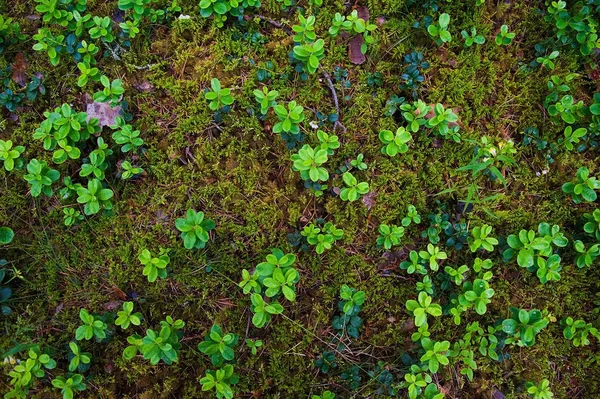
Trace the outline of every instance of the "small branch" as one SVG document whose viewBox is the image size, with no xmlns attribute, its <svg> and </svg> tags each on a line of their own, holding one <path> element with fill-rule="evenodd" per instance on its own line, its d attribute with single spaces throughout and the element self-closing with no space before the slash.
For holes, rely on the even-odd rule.
<svg viewBox="0 0 600 399">
<path fill-rule="evenodd" d="M 291 29 L 281 23 L 274 20 L 270 18 L 260 15 L 254 15 L 253 18 L 258 18 L 276 27 L 286 31 L 287 33 L 291 34 L 293 33 Z"/>
<path fill-rule="evenodd" d="M 337 93 L 334 86 L 329 74 L 325 71 L 322 71 L 322 74 L 326 80 L 328 86 L 332 94 L 335 107 L 338 118 L 334 124 L 334 130 L 338 127 L 339 127 L 345 132 L 347 131 L 346 127 L 339 121 L 340 117 L 340 111 Z"/>
</svg>

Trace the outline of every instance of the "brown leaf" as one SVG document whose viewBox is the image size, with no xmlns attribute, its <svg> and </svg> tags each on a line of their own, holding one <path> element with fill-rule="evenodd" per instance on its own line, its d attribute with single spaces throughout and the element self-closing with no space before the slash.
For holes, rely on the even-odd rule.
<svg viewBox="0 0 600 399">
<path fill-rule="evenodd" d="M 363 203 L 367 208 L 369 210 L 374 206 L 376 202 L 375 199 L 377 195 L 377 193 L 375 192 L 370 192 L 363 196 L 362 201 Z"/>
<path fill-rule="evenodd" d="M 16 54 L 14 62 L 11 66 L 12 70 L 12 80 L 22 87 L 26 87 L 28 79 L 26 73 L 27 64 L 22 52 Z"/>
<path fill-rule="evenodd" d="M 108 103 L 94 102 L 87 105 L 86 111 L 88 115 L 88 119 L 91 118 L 95 118 L 99 119 L 100 123 L 99 122 L 100 127 L 108 126 L 112 126 L 116 124 L 115 119 L 119 114 L 121 110 L 120 105 L 112 109 Z"/>
</svg>

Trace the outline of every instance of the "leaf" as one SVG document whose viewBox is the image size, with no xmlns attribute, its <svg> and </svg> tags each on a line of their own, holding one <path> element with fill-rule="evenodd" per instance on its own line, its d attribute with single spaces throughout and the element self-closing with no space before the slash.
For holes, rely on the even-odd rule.
<svg viewBox="0 0 600 399">
<path fill-rule="evenodd" d="M 14 238 L 14 234 L 13 230 L 8 227 L 0 227 L 0 244 L 1 244 L 5 245 L 10 243 L 13 239 Z"/>
<path fill-rule="evenodd" d="M 13 64 L 11 65 L 12 73 L 12 77 L 13 81 L 22 87 L 25 87 L 27 84 L 28 78 L 25 71 L 26 71 L 27 65 L 26 61 L 23 55 L 20 51 L 15 57 Z"/>
</svg>

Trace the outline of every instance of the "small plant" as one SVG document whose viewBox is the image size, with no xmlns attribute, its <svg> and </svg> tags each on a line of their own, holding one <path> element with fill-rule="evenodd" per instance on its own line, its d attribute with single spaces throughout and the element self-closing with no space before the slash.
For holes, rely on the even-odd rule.
<svg viewBox="0 0 600 399">
<path fill-rule="evenodd" d="M 369 186 L 367 182 L 360 182 L 349 172 L 345 172 L 342 176 L 344 182 L 346 187 L 342 188 L 340 192 L 340 198 L 344 201 L 348 201 L 352 202 L 358 200 L 360 196 L 368 193 L 369 191 Z"/>
<path fill-rule="evenodd" d="M 122 82 L 120 79 L 116 79 L 111 82 L 107 76 L 103 75 L 100 78 L 100 82 L 104 87 L 102 91 L 96 92 L 93 96 L 94 101 L 100 102 L 104 102 L 109 103 L 111 107 L 115 106 L 119 103 L 124 92 L 124 88 L 122 86 Z"/>
<path fill-rule="evenodd" d="M 600 209 L 596 209 L 592 214 L 586 213 L 585 212 L 584 217 L 587 221 L 584 226 L 584 230 L 586 233 L 594 236 L 599 243 L 600 241 Z"/>
<path fill-rule="evenodd" d="M 358 291 L 346 285 L 342 285 L 340 289 L 340 298 L 344 301 L 343 308 L 343 313 L 348 314 L 355 312 L 355 307 L 360 307 L 364 302 L 366 300 L 364 291 Z"/>
<path fill-rule="evenodd" d="M 10 384 L 13 386 L 6 396 L 8 398 L 12 397 L 21 398 L 26 397 L 29 392 L 30 387 L 32 387 L 36 380 L 45 377 L 45 369 L 52 370 L 57 366 L 56 361 L 47 354 L 41 352 L 40 348 L 36 345 L 29 349 L 28 353 L 28 357 L 15 366 L 12 371 L 8 372 L 11 379 Z"/>
<path fill-rule="evenodd" d="M 411 223 L 420 224 L 421 220 L 421 218 L 415 206 L 411 205 L 408 205 L 407 214 L 402 220 L 401 224 L 405 227 L 409 227 Z"/>
<path fill-rule="evenodd" d="M 419 257 L 429 262 L 429 268 L 433 271 L 437 271 L 439 268 L 438 260 L 442 260 L 447 259 L 447 254 L 439 249 L 438 247 L 433 245 L 430 243 L 427 247 L 427 251 L 419 251 Z"/>
<path fill-rule="evenodd" d="M 305 180 L 310 180 L 314 182 L 322 181 L 326 182 L 329 178 L 329 174 L 326 168 L 322 166 L 328 159 L 328 154 L 326 149 L 319 148 L 315 150 L 310 145 L 304 145 L 297 153 L 292 155 L 291 159 L 293 163 L 292 169 L 295 171 L 299 171 L 302 179 Z"/>
<path fill-rule="evenodd" d="M 550 390 L 549 386 L 550 384 L 548 379 L 545 379 L 537 385 L 535 383 L 529 382 L 526 384 L 527 392 L 529 396 L 535 399 L 550 399 L 554 397 L 553 393 Z"/>
<path fill-rule="evenodd" d="M 125 330 L 131 325 L 138 326 L 141 324 L 141 320 L 142 316 L 140 312 L 133 313 L 134 305 L 132 301 L 128 301 L 123 303 L 123 310 L 117 312 L 117 319 L 115 320 L 115 324 Z"/>
<path fill-rule="evenodd" d="M 15 166 L 15 162 L 18 167 L 22 164 L 22 160 L 20 158 L 21 154 L 25 151 L 25 147 L 21 146 L 17 146 L 13 148 L 13 144 L 11 140 L 3 141 L 5 140 L 0 140 L 0 161 L 4 161 L 4 169 L 7 171 L 12 171 Z"/>
<path fill-rule="evenodd" d="M 167 273 L 166 268 L 170 261 L 169 255 L 163 253 L 157 258 L 153 257 L 149 250 L 145 249 L 138 256 L 139 261 L 144 265 L 143 274 L 145 276 L 147 276 L 149 282 L 154 282 L 159 276 L 162 280 L 167 277 Z"/>
<path fill-rule="evenodd" d="M 98 68 L 90 66 L 90 64 L 84 61 L 85 62 L 78 62 L 77 66 L 80 72 L 80 75 L 78 79 L 77 83 L 79 87 L 85 87 L 90 80 L 96 82 L 100 80 L 101 76 Z"/>
<path fill-rule="evenodd" d="M 253 91 L 256 101 L 260 104 L 261 108 L 261 114 L 266 115 L 269 109 L 273 107 L 277 104 L 276 99 L 279 95 L 278 91 L 274 90 L 270 90 L 264 85 L 262 91 L 257 89 Z"/>
<path fill-rule="evenodd" d="M 399 153 L 404 153 L 408 151 L 408 147 L 407 143 L 412 139 L 411 133 L 403 127 L 399 127 L 395 134 L 388 130 L 384 130 L 380 131 L 379 136 L 380 141 L 385 144 L 381 151 L 382 153 L 387 155 L 393 157 Z"/>
<path fill-rule="evenodd" d="M 465 310 L 471 307 L 474 307 L 476 312 L 480 315 L 484 315 L 487 310 L 487 304 L 491 303 L 491 299 L 495 293 L 495 291 L 489 287 L 488 282 L 482 279 L 477 279 L 472 283 L 468 281 L 463 284 L 463 293 L 459 296 L 458 301 L 459 303 Z"/>
<path fill-rule="evenodd" d="M 369 34 L 374 31 L 377 27 L 375 24 L 369 23 L 363 19 L 358 17 L 358 10 L 353 10 L 349 16 L 345 17 L 338 13 L 337 12 L 333 18 L 332 25 L 329 30 L 329 34 L 333 37 L 337 37 L 341 29 L 351 34 L 363 36 L 363 42 L 361 46 L 361 53 L 366 54 L 368 44 L 374 43 L 374 38 Z"/>
<path fill-rule="evenodd" d="M 209 102 L 209 108 L 214 111 L 218 111 L 225 107 L 228 107 L 232 105 L 235 99 L 231 95 L 230 89 L 226 88 L 222 88 L 219 79 L 213 78 L 211 81 L 211 90 L 205 93 L 205 97 Z"/>
<path fill-rule="evenodd" d="M 112 204 L 110 201 L 114 194 L 111 189 L 102 188 L 102 183 L 97 179 L 93 179 L 88 182 L 88 188 L 82 187 L 77 190 L 78 199 L 77 200 L 78 203 L 84 204 L 84 213 L 87 215 L 97 214 L 101 209 L 108 211 L 112 210 Z"/>
<path fill-rule="evenodd" d="M 442 315 L 442 310 L 440 305 L 436 304 L 432 304 L 432 298 L 428 294 L 424 292 L 420 292 L 418 295 L 418 301 L 410 300 L 406 302 L 406 307 L 409 312 L 412 313 L 415 318 L 415 325 L 419 327 L 427 323 L 427 314 L 438 317 Z"/>
<path fill-rule="evenodd" d="M 316 246 L 316 253 L 321 254 L 327 249 L 331 249 L 333 243 L 343 237 L 343 230 L 335 227 L 331 222 L 327 222 L 322 227 L 318 227 L 311 223 L 311 224 L 305 227 L 301 233 L 302 236 L 306 237 L 309 244 Z"/>
<path fill-rule="evenodd" d="M 319 395 L 311 395 L 311 399 L 335 399 L 336 395 L 330 391 L 326 390 L 328 391 L 325 391 Z M 323 1 L 321 0 L 314 0 L 317 1 Z"/>
<path fill-rule="evenodd" d="M 247 346 L 251 349 L 251 352 L 253 356 L 257 355 L 258 349 L 259 348 L 263 346 L 263 344 L 262 340 L 260 340 L 246 339 L 245 341 Z"/>
<path fill-rule="evenodd" d="M 0 245 L 6 245 L 13 241 L 14 236 L 14 232 L 11 228 L 2 226 L 1 228 L 0 226 Z M 1 278 L 0 281 L 2 280 Z"/>
<path fill-rule="evenodd" d="M 429 371 L 433 373 L 437 373 L 440 365 L 449 365 L 449 360 L 447 356 L 450 346 L 450 342 L 448 341 L 436 342 L 428 338 L 423 338 L 421 341 L 425 353 L 420 359 L 421 362 L 426 362 Z"/>
<path fill-rule="evenodd" d="M 516 166 L 517 164 L 513 157 L 517 152 L 512 141 L 502 141 L 495 145 L 486 136 L 482 136 L 475 148 L 475 153 L 469 164 L 457 169 L 459 171 L 471 171 L 474 178 L 483 173 L 488 175 L 494 181 L 499 181 L 506 186 L 506 182 L 503 171 L 510 166 Z"/>
<path fill-rule="evenodd" d="M 112 137 L 116 144 L 121 145 L 121 152 L 125 153 L 130 152 L 136 152 L 144 143 L 143 139 L 140 137 L 140 131 L 135 129 L 129 124 L 121 124 L 123 125 L 112 127 L 118 129 L 113 132 Z"/>
<path fill-rule="evenodd" d="M 436 399 L 443 399 L 444 395 L 439 393 L 436 385 L 432 381 L 432 377 L 426 372 L 429 371 L 428 366 L 419 367 L 417 364 L 411 366 L 410 373 L 404 374 L 404 381 L 401 386 L 408 389 L 409 399 L 425 398 Z"/>
<path fill-rule="evenodd" d="M 265 326 L 271 319 L 271 315 L 275 314 L 279 314 L 283 312 L 283 306 L 276 301 L 273 301 L 269 303 L 265 302 L 262 296 L 255 293 L 251 295 L 251 302 L 252 304 L 251 309 L 254 314 L 252 318 L 252 322 L 257 328 L 261 328 Z"/>
<path fill-rule="evenodd" d="M 79 326 L 76 331 L 76 340 L 83 340 L 81 339 L 89 340 L 95 337 L 98 341 L 106 338 L 106 333 L 107 325 L 101 320 L 92 315 L 90 315 L 86 309 L 82 308 L 79 313 L 79 318 L 83 321 L 83 325 Z"/>
<path fill-rule="evenodd" d="M 449 276 L 451 281 L 457 285 L 461 285 L 463 282 L 465 278 L 465 273 L 469 272 L 469 268 L 467 265 L 463 265 L 458 268 L 457 270 L 450 266 L 446 266 L 443 271 Z"/>
<path fill-rule="evenodd" d="M 589 177 L 589 170 L 584 167 L 580 167 L 577 172 L 577 183 L 568 182 L 562 185 L 562 191 L 571 195 L 573 202 L 577 204 L 581 203 L 582 199 L 588 202 L 594 202 L 597 198 L 596 190 L 600 189 L 600 182 L 594 177 Z"/>
<path fill-rule="evenodd" d="M 502 25 L 500 31 L 496 36 L 495 39 L 495 43 L 499 46 L 503 45 L 506 46 L 510 45 L 512 41 L 516 35 L 514 32 L 509 32 L 509 27 L 506 25 Z"/>
<path fill-rule="evenodd" d="M 73 372 L 84 367 L 89 367 L 91 360 L 91 354 L 87 352 L 82 352 L 78 345 L 74 342 L 69 342 L 69 348 L 71 349 L 72 355 L 68 368 L 70 372 Z"/>
<path fill-rule="evenodd" d="M 558 122 L 561 120 L 568 124 L 573 124 L 585 117 L 585 106 L 582 100 L 575 102 L 574 97 L 570 95 L 566 95 L 553 104 L 547 106 L 548 113 L 552 118 L 554 122 Z"/>
<path fill-rule="evenodd" d="M 578 240 L 574 242 L 574 246 L 575 250 L 579 253 L 576 258 L 576 264 L 578 268 L 590 267 L 598 256 L 600 256 L 600 244 L 596 244 L 592 245 L 588 250 L 585 246 L 581 241 Z"/>
<path fill-rule="evenodd" d="M 559 55 L 559 51 L 555 50 L 556 51 L 552 51 L 549 55 L 545 56 L 541 56 L 536 59 L 537 62 L 543 67 L 550 68 L 548 69 L 554 70 L 555 66 L 554 61 Z"/>
<path fill-rule="evenodd" d="M 571 151 L 575 148 L 574 144 L 578 144 L 582 138 L 586 136 L 587 132 L 587 128 L 578 128 L 573 131 L 573 127 L 569 125 L 565 128 L 564 133 L 564 138 L 562 143 L 567 150 Z"/>
<path fill-rule="evenodd" d="M 296 135 L 300 133 L 299 125 L 304 119 L 304 110 L 302 106 L 297 105 L 295 101 L 292 101 L 287 104 L 287 108 L 284 106 L 279 104 L 274 107 L 274 110 L 280 121 L 273 126 L 273 133 L 280 133 L 284 132 Z"/>
<path fill-rule="evenodd" d="M 327 155 L 334 155 L 334 150 L 340 147 L 340 142 L 339 144 L 338 136 L 334 135 L 330 135 L 325 132 L 321 130 L 317 130 L 317 137 L 320 143 L 319 148 L 327 151 Z"/>
<path fill-rule="evenodd" d="M 351 166 L 356 168 L 359 170 L 366 170 L 368 166 L 367 165 L 364 161 L 363 163 L 364 156 L 361 152 L 356 158 L 351 160 L 350 163 Z"/>
<path fill-rule="evenodd" d="M 295 285 L 299 279 L 299 274 L 295 269 L 291 268 L 284 273 L 280 268 L 276 268 L 273 272 L 272 277 L 264 278 L 263 285 L 267 287 L 265 292 L 266 296 L 270 298 L 280 294 L 283 294 L 286 299 L 292 302 L 296 299 Z"/>
<path fill-rule="evenodd" d="M 86 389 L 86 385 L 83 382 L 83 376 L 79 374 L 75 374 L 67 378 L 62 376 L 58 376 L 52 380 L 52 385 L 57 388 L 60 389 L 64 399 L 72 399 L 77 391 L 83 391 Z"/>
<path fill-rule="evenodd" d="M 472 238 L 471 236 L 468 241 L 471 252 L 475 252 L 481 248 L 489 252 L 493 252 L 494 246 L 498 245 L 498 241 L 496 238 L 489 236 L 492 232 L 492 227 L 486 224 L 485 224 L 480 227 L 474 227 L 471 231 Z"/>
<path fill-rule="evenodd" d="M 539 310 L 532 310 L 528 311 L 521 309 L 511 308 L 512 317 L 503 321 L 502 326 L 502 330 L 510 336 L 506 340 L 506 344 L 516 344 L 519 346 L 532 346 L 535 342 L 535 336 L 544 328 L 549 324 L 549 318 L 543 316 Z"/>
<path fill-rule="evenodd" d="M 310 74 L 314 74 L 318 69 L 320 64 L 320 60 L 324 58 L 324 39 L 319 39 L 312 43 L 308 43 L 300 45 L 296 45 L 293 50 L 293 54 L 294 58 L 302 62 L 304 71 Z"/>
<path fill-rule="evenodd" d="M 460 142 L 459 126 L 456 122 L 458 121 L 458 117 L 451 108 L 445 109 L 443 105 L 438 102 L 433 108 L 434 116 L 426 120 L 425 126 L 432 129 L 433 133 L 444 138 L 450 138 L 456 142 Z"/>
<path fill-rule="evenodd" d="M 406 270 L 410 274 L 418 273 L 421 274 L 426 275 L 427 271 L 424 265 L 424 261 L 419 255 L 418 251 L 410 251 L 409 256 L 409 260 L 401 262 L 400 267 L 401 269 Z"/>
<path fill-rule="evenodd" d="M 102 42 L 109 43 L 114 42 L 115 38 L 112 34 L 112 20 L 107 16 L 104 17 L 94 16 L 92 20 L 93 24 L 89 30 L 89 34 L 92 39 L 96 39 L 100 38 Z"/>
<path fill-rule="evenodd" d="M 36 197 L 43 193 L 47 198 L 52 196 L 53 192 L 51 185 L 60 178 L 60 173 L 56 170 L 49 168 L 45 161 L 41 161 L 41 162 L 34 158 L 28 163 L 26 168 L 28 173 L 23 177 L 31 185 L 31 196 Z"/>
<path fill-rule="evenodd" d="M 233 349 L 237 345 L 238 339 L 237 335 L 230 333 L 225 334 L 219 325 L 215 324 L 211 328 L 208 334 L 205 336 L 204 341 L 198 344 L 198 349 L 203 353 L 210 356 L 213 365 L 219 367 L 226 361 L 230 361 L 234 359 L 235 354 Z"/>
<path fill-rule="evenodd" d="M 386 224 L 381 224 L 378 229 L 380 234 L 377 240 L 377 246 L 383 246 L 387 251 L 393 247 L 391 246 L 399 245 L 401 239 L 404 235 L 404 229 L 405 228 L 393 225 L 389 226 Z"/>
<path fill-rule="evenodd" d="M 590 335 L 594 336 L 596 339 L 600 340 L 600 335 L 597 329 L 593 327 L 591 323 L 586 323 L 583 319 L 575 320 L 571 317 L 567 317 L 564 321 L 565 329 L 564 327 L 563 333 L 564 337 L 569 340 L 572 340 L 575 347 L 586 346 L 591 345 L 588 336 Z"/>
<path fill-rule="evenodd" d="M 209 391 L 214 390 L 217 398 L 233 399 L 234 392 L 232 386 L 236 384 L 239 380 L 239 376 L 234 373 L 234 367 L 230 363 L 215 371 L 207 370 L 205 376 L 199 380 L 202 387 L 202 391 Z M 210 0 L 202 0 L 206 2 Z"/>
<path fill-rule="evenodd" d="M 145 360 L 149 360 L 152 365 L 158 364 L 161 360 L 168 365 L 178 361 L 178 351 L 182 345 L 179 342 L 181 335 L 180 331 L 186 324 L 181 320 L 173 320 L 172 316 L 167 316 L 165 321 L 161 321 L 161 328 L 158 334 L 154 330 L 148 329 L 145 336 L 137 348 L 142 354 Z M 134 355 L 136 351 L 132 351 L 129 355 Z M 135 337 L 132 341 L 137 343 Z"/>
<path fill-rule="evenodd" d="M 184 242 L 184 247 L 187 249 L 201 249 L 205 247 L 209 239 L 209 232 L 215 228 L 215 222 L 212 220 L 204 218 L 204 214 L 202 211 L 197 212 L 192 209 L 188 209 L 185 218 L 178 218 L 175 223 L 176 227 L 181 233 L 181 237 Z"/>
<path fill-rule="evenodd" d="M 477 35 L 477 31 L 475 27 L 473 27 L 472 26 L 470 34 L 465 30 L 461 31 L 461 36 L 464 38 L 466 47 L 470 47 L 474 44 L 476 44 L 480 45 L 484 44 L 486 40 L 484 36 L 480 35 Z"/>
<path fill-rule="evenodd" d="M 446 13 L 444 13 L 439 16 L 438 23 L 430 24 L 427 28 L 428 33 L 435 38 L 436 44 L 440 45 L 447 42 L 451 42 L 452 37 L 448 29 L 449 24 L 450 20 L 450 16 Z"/>
<path fill-rule="evenodd" d="M 144 172 L 145 171 L 141 168 L 132 166 L 130 162 L 128 161 L 124 161 L 121 163 L 121 167 L 123 170 L 121 177 L 123 180 L 127 180 Z"/>
<path fill-rule="evenodd" d="M 327 374 L 331 369 L 338 367 L 335 357 L 335 353 L 331 351 L 324 351 L 321 355 L 315 362 L 315 367 L 320 370 L 323 374 Z"/>
</svg>

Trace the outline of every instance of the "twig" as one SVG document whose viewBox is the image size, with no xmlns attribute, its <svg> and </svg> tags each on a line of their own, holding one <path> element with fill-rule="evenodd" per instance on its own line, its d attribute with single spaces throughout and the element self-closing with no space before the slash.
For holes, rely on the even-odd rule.
<svg viewBox="0 0 600 399">
<path fill-rule="evenodd" d="M 322 73 L 332 94 L 335 107 L 338 118 L 334 124 L 334 130 L 339 126 L 345 133 L 347 130 L 345 126 L 339 121 L 340 117 L 340 112 L 338 99 L 336 91 L 329 74 L 325 71 L 322 71 Z"/>
<path fill-rule="evenodd" d="M 270 18 L 260 15 L 254 15 L 255 18 L 258 18 L 278 28 L 285 30 L 287 33 L 292 34 L 292 30 L 288 27 L 279 22 L 276 21 Z"/>
</svg>

